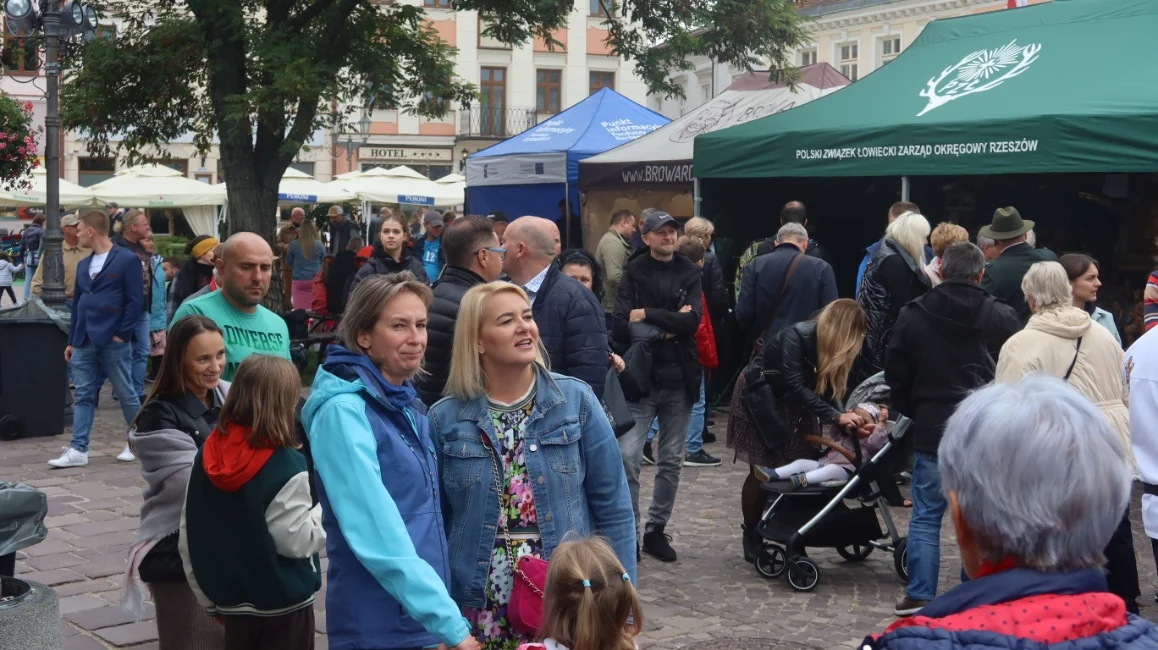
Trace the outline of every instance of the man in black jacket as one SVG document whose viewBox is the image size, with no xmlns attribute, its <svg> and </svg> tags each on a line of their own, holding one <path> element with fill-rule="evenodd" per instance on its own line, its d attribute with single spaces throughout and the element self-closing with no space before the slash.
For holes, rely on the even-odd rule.
<svg viewBox="0 0 1158 650">
<path fill-rule="evenodd" d="M 1016 208 L 1006 207 L 996 210 L 991 225 L 980 228 L 979 235 L 994 241 L 998 256 L 988 266 L 981 286 L 992 295 L 1013 307 L 1017 313 L 1022 327 L 1028 322 L 1031 313 L 1021 288 L 1021 281 L 1033 264 L 1043 261 L 1056 261 L 1056 255 L 1049 250 L 1033 248 L 1027 241 L 1027 234 L 1033 230 L 1035 221 L 1023 220 Z"/>
<path fill-rule="evenodd" d="M 678 223 L 668 213 L 657 211 L 645 216 L 641 229 L 646 248 L 635 253 L 627 262 L 613 314 L 614 338 L 623 348 L 631 345 L 633 324 L 651 325 L 665 332 L 664 338 L 652 345 L 651 393 L 638 402 L 628 402 L 637 425 L 619 440 L 637 523 L 641 518 L 639 506 L 639 479 L 644 443 L 653 418 L 659 417 L 656 453 L 658 465 L 653 497 L 643 538 L 643 550 L 664 562 L 676 561 L 676 555 L 665 534 L 665 527 L 673 509 L 685 456 L 686 435 L 693 405 L 698 399 L 702 372 L 694 339 L 703 311 L 700 267 L 676 252 Z"/>
<path fill-rule="evenodd" d="M 971 391 L 993 381 L 998 354 L 1005 341 L 1022 327 L 1013 308 L 987 294 L 979 285 L 985 273 L 985 259 L 981 250 L 969 242 L 952 244 L 942 255 L 942 284 L 901 308 L 886 354 L 885 375 L 895 409 L 913 419 L 912 437 L 915 453 L 912 487 L 913 512 L 909 532 L 907 552 L 908 584 L 905 597 L 895 606 L 898 617 L 912 615 L 937 595 L 941 521 L 947 506 L 937 465 L 937 453 L 946 421 Z"/>
<path fill-rule="evenodd" d="M 819 258 L 806 255 L 809 241 L 806 229 L 799 223 L 789 223 L 782 226 L 776 236 L 776 247 L 768 254 L 759 256 L 750 263 L 743 274 L 736 310 L 737 319 L 753 340 L 762 337 L 767 341 L 782 328 L 810 318 L 838 297 L 833 269 L 827 262 Z M 786 277 L 789 269 L 799 256 L 792 280 L 786 283 Z M 770 321 L 774 312 L 776 318 Z"/>
<path fill-rule="evenodd" d="M 441 398 L 449 372 L 455 325 L 461 302 L 466 292 L 473 286 L 497 280 L 502 271 L 502 260 L 505 254 L 489 220 L 479 216 L 469 216 L 455 220 L 442 236 L 447 266 L 433 289 L 433 300 L 428 311 L 427 335 L 428 341 L 424 367 L 426 372 L 418 378 L 418 394 L 428 407 Z"/>
<path fill-rule="evenodd" d="M 534 319 L 538 326 L 540 339 L 548 352 L 552 371 L 582 380 L 589 384 L 597 397 L 601 397 L 610 360 L 610 351 L 603 308 L 594 293 L 575 280 L 565 275 L 553 262 L 558 253 L 559 231 L 555 223 L 543 218 L 526 216 L 514 220 L 505 231 L 502 246 L 507 249 L 503 269 L 515 284 L 522 286 L 531 300 Z"/>
<path fill-rule="evenodd" d="M 777 244 L 777 238 L 775 236 L 752 242 L 741 256 L 736 271 L 734 282 L 734 290 L 738 299 L 743 276 L 748 264 L 754 260 L 773 251 Z M 800 201 L 789 201 L 782 209 L 780 215 L 780 226 L 794 223 L 803 226 L 807 232 L 809 222 L 807 216 L 806 206 Z M 830 258 L 827 252 L 816 240 L 809 238 L 804 251 L 807 255 L 830 263 Z"/>
</svg>

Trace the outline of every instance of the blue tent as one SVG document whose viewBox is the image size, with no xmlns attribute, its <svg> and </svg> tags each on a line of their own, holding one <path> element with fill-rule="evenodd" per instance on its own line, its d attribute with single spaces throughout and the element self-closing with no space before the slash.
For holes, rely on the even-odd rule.
<svg viewBox="0 0 1158 650">
<path fill-rule="evenodd" d="M 558 220 L 562 218 L 559 205 L 566 195 L 569 199 L 571 214 L 578 215 L 578 166 L 579 161 L 634 140 L 667 124 L 671 120 L 605 87 L 581 102 L 520 134 L 469 156 L 466 165 L 466 209 L 468 213 L 485 214 L 500 210 L 512 218 L 527 215 L 534 215 Z"/>
</svg>

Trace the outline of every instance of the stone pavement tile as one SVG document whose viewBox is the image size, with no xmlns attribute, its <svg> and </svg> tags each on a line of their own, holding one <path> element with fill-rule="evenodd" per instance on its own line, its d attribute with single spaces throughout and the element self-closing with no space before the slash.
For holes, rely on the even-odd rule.
<svg viewBox="0 0 1158 650">
<path fill-rule="evenodd" d="M 81 635 L 77 635 L 65 639 L 61 650 L 106 650 L 107 647 L 96 639 L 92 637 Z"/>
<path fill-rule="evenodd" d="M 328 650 L 328 637 L 320 634 L 315 636 L 315 641 L 314 650 Z"/>
<path fill-rule="evenodd" d="M 159 650 L 159 642 L 151 642 L 143 644 L 130 646 L 127 650 Z"/>
<path fill-rule="evenodd" d="M 85 511 L 83 516 L 91 522 L 101 522 L 124 519 L 125 516 L 113 510 L 93 510 L 89 511 Z"/>
<path fill-rule="evenodd" d="M 49 528 L 59 528 L 78 524 L 87 523 L 91 521 L 87 516 L 77 513 L 55 516 L 47 516 L 44 521 L 45 526 Z"/>
<path fill-rule="evenodd" d="M 54 586 L 83 580 L 85 577 L 73 570 L 63 568 L 43 571 L 37 571 L 20 575 L 21 579 L 37 582 L 50 586 Z"/>
<path fill-rule="evenodd" d="M 59 609 L 62 616 L 81 611 L 107 606 L 108 602 L 92 594 L 81 594 L 59 598 Z"/>
<path fill-rule="evenodd" d="M 67 542 L 58 540 L 46 541 L 36 545 L 23 549 L 22 553 L 27 557 L 36 557 L 70 552 L 76 550 L 76 547 Z"/>
<path fill-rule="evenodd" d="M 123 574 L 126 569 L 127 557 L 123 554 L 118 554 L 119 558 L 101 562 L 88 564 L 73 568 L 88 578 L 101 578 Z"/>
<path fill-rule="evenodd" d="M 87 580 L 54 587 L 59 597 L 64 598 L 70 596 L 75 596 L 81 594 L 93 594 L 109 590 L 118 587 L 111 582 L 103 579 L 99 580 Z"/>
<path fill-rule="evenodd" d="M 108 497 L 72 504 L 76 507 L 84 511 L 103 510 L 111 510 L 127 506 L 132 504 L 119 498 Z"/>
<path fill-rule="evenodd" d="M 131 544 L 136 538 L 136 530 L 125 530 L 123 531 L 85 537 L 79 537 L 69 542 L 82 549 L 95 549 L 122 544 Z"/>
<path fill-rule="evenodd" d="M 64 530 L 74 535 L 85 537 L 117 532 L 128 531 L 136 531 L 140 521 L 124 518 L 97 522 L 87 523 L 82 523 L 65 527 Z"/>
<path fill-rule="evenodd" d="M 65 617 L 68 621 L 88 631 L 128 624 L 134 622 L 134 616 L 118 606 L 108 606 L 89 610 L 72 613 Z M 156 616 L 153 606 L 147 604 L 142 621 L 152 619 Z"/>
<path fill-rule="evenodd" d="M 134 623 L 99 630 L 95 631 L 96 636 L 117 647 L 132 646 L 157 639 L 157 632 L 155 623 L 151 621 Z"/>
<path fill-rule="evenodd" d="M 60 624 L 62 638 L 66 638 L 77 634 L 80 632 L 77 628 L 66 621 L 62 620 Z"/>
</svg>

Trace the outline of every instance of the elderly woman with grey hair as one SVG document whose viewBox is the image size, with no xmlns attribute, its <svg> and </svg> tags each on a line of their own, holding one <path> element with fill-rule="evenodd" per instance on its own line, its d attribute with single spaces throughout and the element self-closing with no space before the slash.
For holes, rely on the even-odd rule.
<svg viewBox="0 0 1158 650">
<path fill-rule="evenodd" d="M 1104 327 L 1095 324 L 1085 310 L 1073 306 L 1073 292 L 1066 272 L 1059 262 L 1038 262 L 1030 267 L 1020 285 L 1033 315 L 1024 329 L 1011 337 L 1002 347 L 996 370 L 996 382 L 1013 383 L 1032 373 L 1043 373 L 1060 379 L 1074 388 L 1101 410 L 1111 429 L 1117 435 L 1127 478 L 1136 475 L 1130 441 L 1129 414 L 1125 403 L 1127 396 L 1121 373 L 1123 354 L 1121 347 Z M 1125 509 L 1119 528 L 1106 551 L 1110 590 L 1123 598 L 1132 611 L 1138 611 L 1134 600 L 1140 593 L 1128 514 Z"/>
<path fill-rule="evenodd" d="M 937 458 L 964 568 L 971 580 L 938 597 L 914 616 L 894 623 L 881 636 L 868 638 L 860 647 L 870 650 L 1020 648 L 1125 649 L 1158 647 L 1158 627 L 1128 612 L 1121 598 L 1109 592 L 1101 567 L 1104 547 L 1130 498 L 1129 470 L 1121 441 L 1096 408 L 1061 380 L 1038 374 L 1014 384 L 996 384 L 970 395 L 947 423 Z"/>
</svg>

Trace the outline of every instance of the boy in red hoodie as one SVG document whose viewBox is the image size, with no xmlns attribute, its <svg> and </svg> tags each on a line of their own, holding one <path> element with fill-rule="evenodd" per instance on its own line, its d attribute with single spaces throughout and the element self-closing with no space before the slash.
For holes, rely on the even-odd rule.
<svg viewBox="0 0 1158 650">
<path fill-rule="evenodd" d="M 290 362 L 273 356 L 253 355 L 241 363 L 219 416 L 218 425 L 195 457 L 181 519 L 179 549 L 191 589 L 211 616 L 221 617 L 226 629 L 225 649 L 312 650 L 315 623 L 312 604 L 321 583 L 318 553 L 325 545 L 320 505 L 312 505 L 305 458 L 293 448 L 298 445 L 293 416 L 301 387 L 298 373 Z"/>
</svg>

